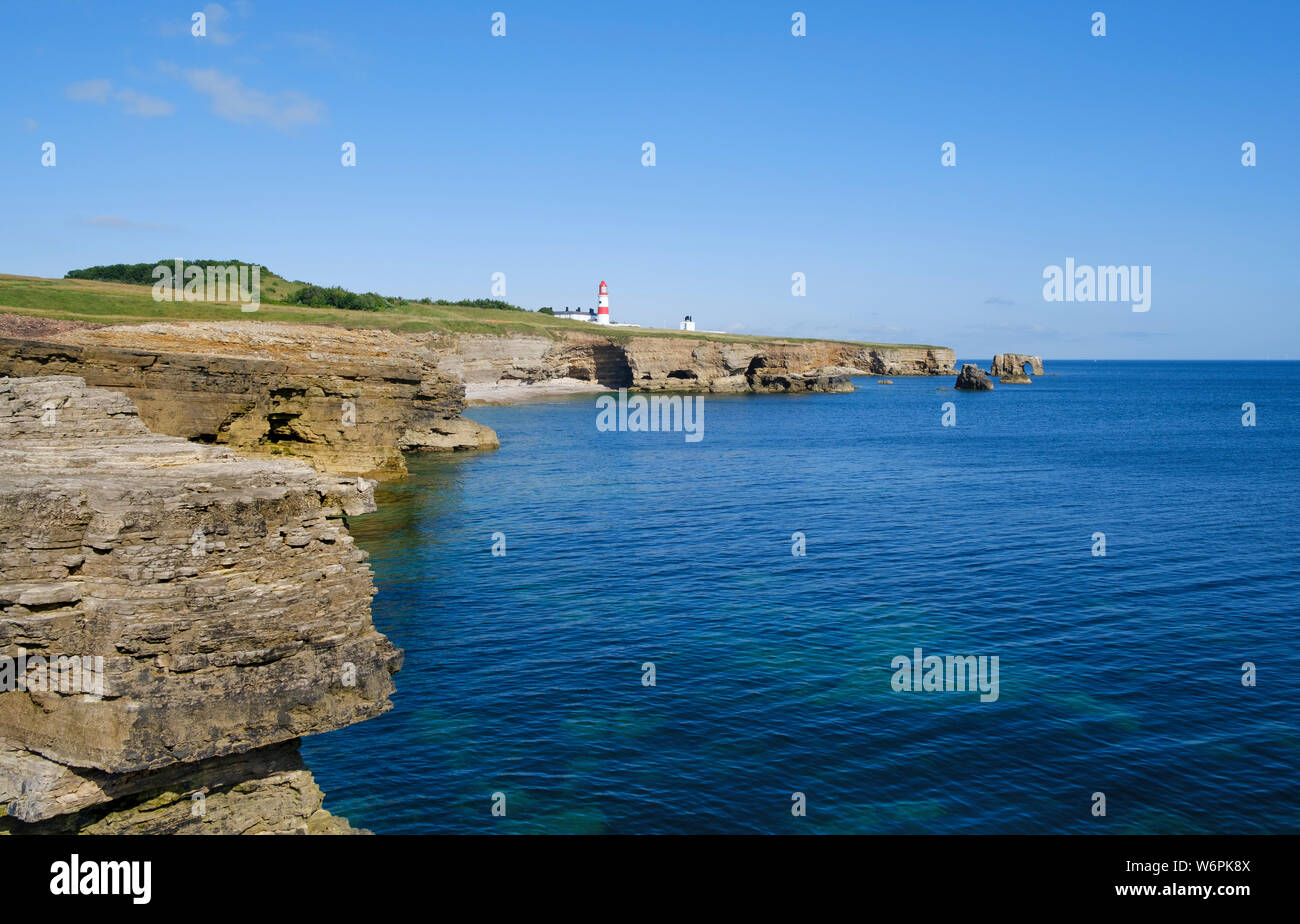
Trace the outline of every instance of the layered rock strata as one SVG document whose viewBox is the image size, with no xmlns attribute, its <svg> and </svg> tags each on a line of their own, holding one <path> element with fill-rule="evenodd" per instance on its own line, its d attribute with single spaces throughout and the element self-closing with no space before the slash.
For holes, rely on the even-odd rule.
<svg viewBox="0 0 1300 924">
<path fill-rule="evenodd" d="M 233 447 L 243 455 L 301 458 L 323 471 L 388 478 L 404 474 L 403 450 L 495 449 L 498 440 L 491 430 L 461 416 L 466 401 L 460 380 L 438 369 L 433 334 L 404 336 L 381 330 L 355 330 L 303 324 L 225 321 L 151 324 L 50 331 L 38 339 L 0 338 L 0 375 L 76 375 L 91 385 L 121 391 L 134 401 L 144 422 L 155 432 Z"/>
<path fill-rule="evenodd" d="M 374 510 L 372 480 L 321 474 L 299 460 L 244 460 L 229 449 L 151 433 L 126 397 L 70 377 L 0 378 L 0 816 L 2 830 L 147 831 L 345 830 L 347 824 L 321 813 L 319 791 L 297 757 L 297 738 L 345 726 L 386 712 L 401 654 L 372 624 L 369 604 L 374 588 L 365 553 L 355 547 L 342 518 Z"/>
<path fill-rule="evenodd" d="M 609 388 L 719 392 L 768 391 L 851 391 L 848 375 L 936 375 L 953 373 L 954 351 L 944 348 L 876 348 L 854 343 L 825 341 L 738 340 L 621 333 L 609 335 L 577 330 L 556 336 L 461 334 L 441 339 L 433 347 L 441 356 L 439 367 L 470 385 L 535 384 L 559 380 L 587 381 Z"/>
</svg>

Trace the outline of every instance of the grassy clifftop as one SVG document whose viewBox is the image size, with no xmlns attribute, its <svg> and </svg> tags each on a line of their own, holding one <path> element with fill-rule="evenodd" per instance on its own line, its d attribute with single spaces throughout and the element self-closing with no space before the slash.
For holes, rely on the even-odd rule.
<svg viewBox="0 0 1300 924">
<path fill-rule="evenodd" d="M 303 285 L 265 272 L 261 274 L 262 302 L 258 312 L 242 312 L 237 302 L 214 302 L 154 301 L 150 286 L 79 279 L 60 279 L 0 274 L 0 312 L 102 324 L 126 324 L 180 320 L 252 320 L 285 321 L 409 332 L 479 333 L 504 335 L 529 334 L 556 337 L 589 330 L 585 324 L 530 311 L 516 311 L 404 301 L 397 307 L 376 311 L 364 311 L 309 307 L 282 303 Z M 701 340 L 743 342 L 824 338 L 782 338 L 641 328 L 601 327 L 598 333 L 619 339 L 642 335 L 667 336 Z M 910 347 L 928 349 L 932 345 L 865 343 L 869 348 Z"/>
</svg>

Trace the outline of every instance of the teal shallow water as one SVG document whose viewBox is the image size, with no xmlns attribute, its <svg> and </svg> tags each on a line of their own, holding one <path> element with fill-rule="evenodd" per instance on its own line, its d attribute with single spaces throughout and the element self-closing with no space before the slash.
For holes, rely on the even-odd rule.
<svg viewBox="0 0 1300 924">
<path fill-rule="evenodd" d="M 391 714 L 304 742 L 303 751 L 333 810 L 376 832 L 1247 832 L 1300 830 L 1300 666 L 1297 652 L 1300 516 L 1300 363 L 1055 363 L 1031 385 L 973 395 L 940 388 L 952 380 L 901 378 L 845 395 L 706 397 L 704 440 L 688 444 L 680 434 L 597 433 L 593 398 L 470 411 L 502 436 L 497 454 L 410 457 L 411 477 L 379 489 L 380 512 L 350 521 L 376 572 L 375 624 L 407 652 Z M 977 693 L 893 691 L 891 659 L 917 648 L 938 655 L 998 655 L 999 699 L 982 703 Z M 1241 427 L 1242 402 L 1257 404 L 1258 426 Z M 1092 792 L 1107 793 L 1108 816 L 1091 816 Z M 1242 662 L 1258 665 L 1258 686 L 1240 684 Z M 808 817 L 791 816 L 793 791 L 806 793 Z M 939 425 L 944 401 L 957 405 L 957 427 Z M 507 817 L 491 816 L 492 793 L 506 794 Z M 1092 556 L 1093 532 L 1106 532 L 1107 557 Z M 793 532 L 806 534 L 807 556 L 791 556 Z M 642 686 L 642 663 L 656 664 L 657 686 Z M 506 534 L 507 555 L 491 555 L 494 532 Z"/>
</svg>

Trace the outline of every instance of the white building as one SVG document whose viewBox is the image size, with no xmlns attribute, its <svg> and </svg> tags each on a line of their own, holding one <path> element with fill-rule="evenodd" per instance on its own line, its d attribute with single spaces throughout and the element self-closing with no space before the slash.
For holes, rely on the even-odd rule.
<svg viewBox="0 0 1300 924">
<path fill-rule="evenodd" d="M 612 323 L 610 316 L 607 283 L 602 280 L 599 285 L 598 292 L 597 307 L 593 309 L 567 309 L 554 312 L 554 317 L 593 323 L 608 325 Z"/>
<path fill-rule="evenodd" d="M 553 317 L 594 323 L 596 318 L 595 309 L 567 309 L 555 311 Z"/>
<path fill-rule="evenodd" d="M 695 322 L 691 316 L 686 316 L 683 321 L 679 325 L 679 330 L 684 331 L 695 331 L 696 329 Z"/>
</svg>

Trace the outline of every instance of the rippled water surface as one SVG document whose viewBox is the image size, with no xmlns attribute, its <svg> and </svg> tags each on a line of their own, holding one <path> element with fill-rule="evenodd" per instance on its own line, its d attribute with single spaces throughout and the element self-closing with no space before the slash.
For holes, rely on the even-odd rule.
<svg viewBox="0 0 1300 924">
<path fill-rule="evenodd" d="M 410 457 L 411 477 L 379 488 L 380 511 L 349 524 L 376 569 L 375 624 L 407 652 L 392 713 L 303 743 L 330 810 L 377 832 L 1267 832 L 1300 830 L 1300 363 L 1048 362 L 1049 375 L 989 393 L 952 392 L 950 379 L 867 380 L 853 395 L 705 397 L 704 440 L 688 444 L 680 434 L 597 433 L 593 397 L 469 412 L 499 432 L 503 448 L 492 454 Z M 999 656 L 999 699 L 982 703 L 977 693 L 893 691 L 891 660 L 916 648 L 935 654 Z M 808 817 L 791 816 L 791 793 L 806 793 Z M 1106 793 L 1108 816 L 1091 816 L 1092 792 Z M 941 427 L 942 403 L 956 404 L 957 427 Z M 1242 427 L 1242 403 L 1257 405 L 1258 426 Z M 506 794 L 507 817 L 491 816 L 492 793 Z M 1257 665 L 1258 686 L 1242 686 L 1244 661 Z M 658 686 L 642 686 L 642 663 L 654 662 Z M 506 534 L 507 556 L 491 555 L 494 532 Z M 806 557 L 791 555 L 794 532 L 806 534 Z M 1097 531 L 1105 533 L 1107 556 L 1091 554 Z"/>
</svg>

